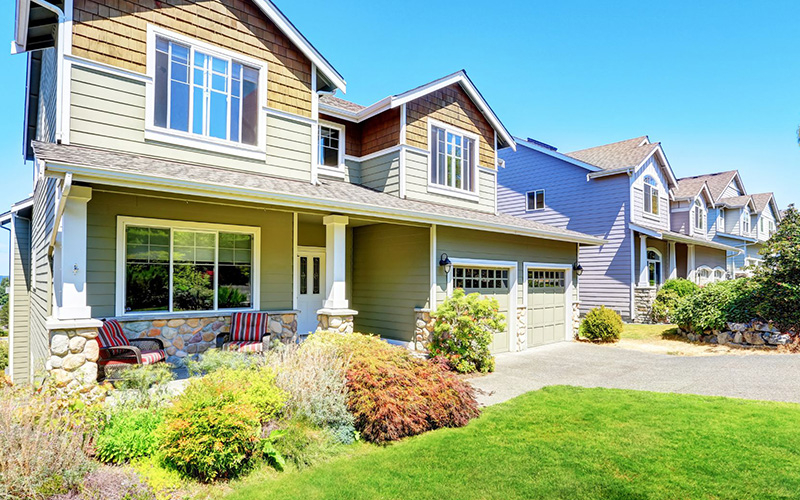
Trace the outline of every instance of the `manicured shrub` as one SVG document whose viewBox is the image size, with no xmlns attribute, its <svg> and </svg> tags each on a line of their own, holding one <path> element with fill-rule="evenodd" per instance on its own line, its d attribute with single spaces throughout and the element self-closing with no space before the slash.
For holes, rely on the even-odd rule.
<svg viewBox="0 0 800 500">
<path fill-rule="evenodd" d="M 70 411 L 71 401 L 61 400 L 46 391 L 40 394 L 33 393 L 29 388 L 5 387 L 0 390 L 0 499 L 40 500 L 75 489 L 94 466 L 87 455 L 88 447 L 93 431 L 92 425 L 84 418 L 85 412 Z"/>
<path fill-rule="evenodd" d="M 600 306 L 593 309 L 587 313 L 580 326 L 580 332 L 582 336 L 592 341 L 599 342 L 613 342 L 618 340 L 621 334 L 623 327 L 623 323 L 619 313 L 604 306 Z"/>
<path fill-rule="evenodd" d="M 703 287 L 695 294 L 688 297 L 680 303 L 675 313 L 675 322 L 681 327 L 686 330 L 701 334 L 710 330 L 725 330 L 727 322 L 746 322 L 758 317 L 757 310 L 760 293 L 757 286 L 751 279 L 743 278 L 734 280 L 724 281 L 710 284 Z"/>
<path fill-rule="evenodd" d="M 334 346 L 349 360 L 347 369 L 348 407 L 355 420 L 355 426 L 365 440 L 377 443 L 384 443 L 438 428 L 463 426 L 471 419 L 480 415 L 473 388 L 439 363 L 415 358 L 405 349 L 387 344 L 376 337 L 359 334 L 326 333 L 313 333 L 306 342 L 313 344 L 320 343 Z"/>
<path fill-rule="evenodd" d="M 477 293 L 466 295 L 463 290 L 457 288 L 432 314 L 435 324 L 429 350 L 432 356 L 441 356 L 449 360 L 455 370 L 462 373 L 477 372 L 490 372 L 494 370 L 494 359 L 490 351 L 491 343 L 496 332 L 506 330 L 505 316 L 499 312 L 499 304 L 495 298 L 483 298 Z"/>
<path fill-rule="evenodd" d="M 187 477 L 206 482 L 237 477 L 251 468 L 260 450 L 262 425 L 280 414 L 286 395 L 274 384 L 274 375 L 268 367 L 255 370 L 221 370 L 200 379 L 193 380 L 184 392 L 166 412 L 165 420 L 159 428 L 160 451 L 163 464 Z"/>
<path fill-rule="evenodd" d="M 293 418 L 307 419 L 313 425 L 331 430 L 340 442 L 346 444 L 352 443 L 355 437 L 355 430 L 352 417 L 347 408 L 347 360 L 332 346 L 319 343 L 306 343 L 299 346 L 290 346 L 286 348 L 273 350 L 268 353 L 268 362 L 277 373 L 276 383 L 289 395 L 286 408 L 287 413 Z"/>
<path fill-rule="evenodd" d="M 762 249 L 763 263 L 755 269 L 756 279 L 760 286 L 762 299 L 758 308 L 763 318 L 774 321 L 778 327 L 785 331 L 790 331 L 800 335 L 800 266 L 800 214 L 793 204 L 786 211 L 776 231 Z"/>
<path fill-rule="evenodd" d="M 303 419 L 294 419 L 286 422 L 280 433 L 280 437 L 274 440 L 274 447 L 286 461 L 293 464 L 299 469 L 306 468 L 335 456 L 341 448 L 341 444 L 329 430 L 320 428 Z"/>
<path fill-rule="evenodd" d="M 139 408 L 125 405 L 121 407 L 111 409 L 108 413 L 107 420 L 100 430 L 95 441 L 96 455 L 99 460 L 109 463 L 124 463 L 140 457 L 147 457 L 153 455 L 158 449 L 159 442 L 156 433 L 157 428 L 163 420 L 164 413 L 162 409 L 149 407 Z"/>
<path fill-rule="evenodd" d="M 674 314 L 679 304 L 684 298 L 697 292 L 700 287 L 691 281 L 681 278 L 667 280 L 658 291 L 652 309 L 653 320 L 657 322 L 666 322 L 670 323 L 674 322 Z"/>
</svg>

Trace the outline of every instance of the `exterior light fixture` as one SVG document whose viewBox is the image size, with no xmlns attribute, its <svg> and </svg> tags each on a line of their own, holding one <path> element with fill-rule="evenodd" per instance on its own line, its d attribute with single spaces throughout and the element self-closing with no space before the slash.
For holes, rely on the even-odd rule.
<svg viewBox="0 0 800 500">
<path fill-rule="evenodd" d="M 583 273 L 583 267 L 576 261 L 573 265 L 573 269 L 574 271 L 577 276 L 581 276 Z"/>
<path fill-rule="evenodd" d="M 452 264 L 447 254 L 443 252 L 440 258 L 439 265 L 443 268 L 446 275 L 449 275 L 452 269 Z"/>
</svg>

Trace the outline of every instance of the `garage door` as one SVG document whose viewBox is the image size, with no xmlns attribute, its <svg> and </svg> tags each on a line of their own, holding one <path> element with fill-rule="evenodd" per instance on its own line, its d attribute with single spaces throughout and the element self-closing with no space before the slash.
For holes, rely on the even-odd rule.
<svg viewBox="0 0 800 500">
<path fill-rule="evenodd" d="M 528 347 L 537 346 L 559 341 L 566 340 L 566 294 L 565 271 L 538 269 L 529 269 L 527 279 L 528 306 L 527 339 Z"/>
<path fill-rule="evenodd" d="M 509 316 L 509 269 L 466 267 L 454 267 L 454 273 L 453 282 L 454 288 L 462 288 L 467 294 L 478 293 L 483 296 L 495 298 L 499 304 L 499 311 L 504 314 L 508 324 Z M 491 348 L 493 353 L 507 352 L 509 348 L 509 334 L 507 329 L 495 335 Z"/>
</svg>

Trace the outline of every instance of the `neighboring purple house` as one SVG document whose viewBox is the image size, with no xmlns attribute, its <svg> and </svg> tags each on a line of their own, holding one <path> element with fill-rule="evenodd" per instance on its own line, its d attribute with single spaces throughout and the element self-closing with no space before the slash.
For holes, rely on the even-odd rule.
<svg viewBox="0 0 800 500">
<path fill-rule="evenodd" d="M 579 296 L 581 313 L 602 304 L 617 311 L 627 320 L 646 320 L 657 289 L 667 278 L 683 277 L 699 282 L 697 270 L 711 271 L 706 281 L 725 279 L 726 252 L 739 253 L 736 248 L 709 240 L 707 211 L 714 204 L 705 183 L 680 185 L 676 178 L 659 143 L 651 143 L 647 136 L 563 154 L 551 146 L 531 139 L 519 139 L 517 151 L 503 150 L 499 153 L 506 165 L 498 173 L 498 211 L 601 237 L 609 242 L 599 247 L 580 247 L 579 262 L 584 269 L 579 281 Z"/>
</svg>

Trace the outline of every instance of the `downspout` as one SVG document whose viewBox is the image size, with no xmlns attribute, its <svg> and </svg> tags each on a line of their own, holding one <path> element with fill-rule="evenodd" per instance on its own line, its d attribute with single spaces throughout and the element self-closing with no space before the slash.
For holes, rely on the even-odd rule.
<svg viewBox="0 0 800 500">
<path fill-rule="evenodd" d="M 61 195 L 55 216 L 53 228 L 48 249 L 48 255 L 51 259 L 53 256 L 54 250 L 60 223 L 64 213 L 68 196 L 70 192 L 72 184 L 72 172 L 67 172 L 62 183 Z"/>
</svg>

